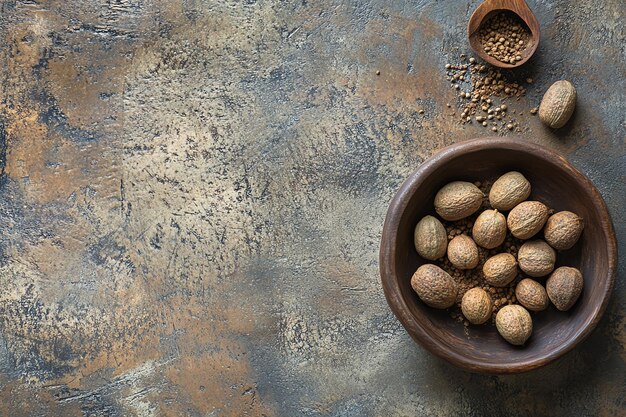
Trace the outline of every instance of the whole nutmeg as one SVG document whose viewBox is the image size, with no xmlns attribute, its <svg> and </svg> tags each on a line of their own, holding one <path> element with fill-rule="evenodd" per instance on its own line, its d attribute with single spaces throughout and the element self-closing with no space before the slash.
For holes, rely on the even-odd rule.
<svg viewBox="0 0 626 417">
<path fill-rule="evenodd" d="M 527 239 L 533 236 L 541 230 L 546 222 L 549 214 L 548 209 L 543 203 L 536 201 L 525 201 L 514 207 L 509 213 L 507 220 L 507 224 L 509 229 L 514 236 L 519 239 Z"/>
<path fill-rule="evenodd" d="M 472 288 L 463 295 L 461 303 L 461 309 L 463 314 L 470 323 L 475 324 L 483 324 L 491 317 L 493 305 L 492 301 L 486 291 L 481 288 Z"/>
<path fill-rule="evenodd" d="M 514 256 L 508 253 L 501 253 L 491 257 L 483 264 L 483 273 L 485 281 L 492 286 L 501 287 L 506 286 L 516 278 L 518 272 L 517 267 L 518 264 Z"/>
<path fill-rule="evenodd" d="M 480 189 L 470 182 L 456 181 L 448 184 L 439 190 L 435 197 L 434 203 L 436 212 L 444 219 L 450 221 L 454 221 L 462 219 L 474 213 L 480 208 L 484 196 Z"/>
<path fill-rule="evenodd" d="M 546 288 L 548 296 L 557 309 L 561 311 L 567 311 L 576 303 L 582 291 L 584 281 L 581 273 L 578 269 L 571 267 L 558 267 L 551 275 L 548 279 L 546 284 Z"/>
<path fill-rule="evenodd" d="M 523 272 L 532 277 L 541 277 L 546 275 L 553 271 L 556 260 L 556 253 L 547 243 L 541 240 L 534 240 L 532 241 L 526 242 L 518 249 L 518 263 Z"/>
<path fill-rule="evenodd" d="M 523 307 L 519 305 L 507 305 L 500 309 L 496 316 L 496 327 L 500 335 L 508 342 L 514 345 L 523 345 L 531 335 L 533 326 L 532 323 L 532 319 L 528 311 Z"/>
<path fill-rule="evenodd" d="M 505 216 L 496 210 L 486 210 L 478 216 L 474 223 L 472 231 L 472 237 L 477 244 L 482 247 L 487 249 L 491 249 L 495 248 L 503 243 L 506 237 L 507 225 Z"/>
<path fill-rule="evenodd" d="M 426 264 L 419 267 L 411 279 L 411 285 L 413 289 L 417 294 L 421 300 L 429 306 L 440 309 L 444 309 L 450 307 L 455 303 L 458 291 L 457 284 L 449 274 L 437 266 L 432 264 Z"/>
<path fill-rule="evenodd" d="M 447 237 L 447 233 L 442 223 L 434 217 L 428 215 L 421 219 L 416 226 L 414 233 L 414 244 L 417 251 L 420 256 L 428 260 L 435 260 L 445 256 L 448 242 Z"/>
<path fill-rule="evenodd" d="M 460 235 L 453 238 L 448 245 L 447 253 L 449 261 L 458 269 L 473 269 L 478 265 L 479 257 L 478 249 L 474 241 L 469 237 L 465 235 Z"/>
<path fill-rule="evenodd" d="M 576 90 L 574 86 L 571 82 L 564 80 L 560 80 L 551 85 L 544 95 L 539 108 L 539 116 L 541 121 L 546 125 L 552 128 L 559 128 L 564 126 L 573 114 L 576 102 Z"/>
<path fill-rule="evenodd" d="M 512 171 L 503 175 L 496 180 L 492 186 L 489 193 L 489 201 L 492 207 L 499 210 L 506 211 L 510 210 L 514 207 L 528 198 L 531 192 L 531 186 L 529 181 L 520 173 L 516 171 Z"/>
<path fill-rule="evenodd" d="M 546 289 L 538 282 L 528 278 L 527 278 L 520 281 L 517 285 L 515 291 L 515 295 L 518 302 L 527 309 L 533 311 L 543 311 L 548 307 L 549 301 Z"/>
<path fill-rule="evenodd" d="M 544 235 L 545 239 L 554 249 L 561 250 L 566 250 L 571 248 L 578 240 L 583 230 L 583 219 L 574 213 L 567 211 L 561 211 L 549 217 L 544 228 Z"/>
</svg>

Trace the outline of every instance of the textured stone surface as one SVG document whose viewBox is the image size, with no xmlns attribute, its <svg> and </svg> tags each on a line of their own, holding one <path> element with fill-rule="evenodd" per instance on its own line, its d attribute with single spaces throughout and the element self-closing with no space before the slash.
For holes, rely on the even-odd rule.
<svg viewBox="0 0 626 417">
<path fill-rule="evenodd" d="M 379 239 L 387 204 L 404 178 L 440 146 L 487 133 L 482 127 L 458 124 L 449 114 L 459 103 L 440 69 L 468 50 L 463 28 L 477 1 L 357 1 L 42 0 L 0 1 L 0 231 L 0 416 L 377 416 L 381 415 L 472 416 L 613 416 L 625 413 L 626 334 L 624 260 L 622 256 L 614 296 L 597 330 L 574 351 L 551 366 L 518 377 L 471 375 L 442 363 L 414 344 L 387 307 L 379 282 L 377 263 Z M 542 40 L 536 57 L 516 74 L 536 79 L 526 97 L 509 105 L 523 112 L 524 139 L 544 144 L 564 154 L 596 183 L 613 214 L 620 246 L 626 245 L 626 223 L 620 213 L 626 206 L 625 78 L 626 60 L 623 1 L 592 2 L 530 1 L 542 26 Z M 562 77 L 572 80 L 580 94 L 574 120 L 556 133 L 545 128 L 526 110 L 537 105 L 546 87 Z"/>
</svg>

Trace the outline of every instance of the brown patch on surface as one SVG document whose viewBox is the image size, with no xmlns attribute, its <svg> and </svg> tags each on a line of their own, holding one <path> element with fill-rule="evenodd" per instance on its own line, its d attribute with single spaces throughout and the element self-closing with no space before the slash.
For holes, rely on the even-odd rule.
<svg viewBox="0 0 626 417">
<path fill-rule="evenodd" d="M 11 112 L 9 121 L 5 127 L 7 136 L 7 140 L 11 145 L 7 152 L 5 172 L 7 175 L 16 179 L 29 177 L 33 166 L 43 167 L 45 163 L 46 153 L 51 147 L 51 142 L 48 137 L 48 130 L 46 126 L 38 122 L 39 115 L 37 111 L 24 109 L 21 113 L 17 111 Z"/>
<path fill-rule="evenodd" d="M 103 122 L 115 124 L 123 124 L 123 114 L 118 104 L 119 100 L 110 97 L 119 94 L 123 91 L 124 81 L 124 69 L 128 60 L 124 55 L 125 50 L 118 48 L 112 51 L 100 49 L 96 46 L 89 46 L 89 52 L 69 53 L 49 60 L 47 66 L 47 84 L 60 109 L 67 118 L 68 123 L 72 126 L 88 130 L 96 129 Z M 87 45 L 97 45 L 90 41 L 90 36 L 82 40 L 76 40 Z M 100 134 L 112 129 L 105 123 L 99 130 Z M 101 64 L 106 61 L 105 67 Z M 89 60 L 84 59 L 89 55 Z"/>
<path fill-rule="evenodd" d="M 47 20 L 41 15 L 35 17 L 28 23 L 24 23 L 13 26 L 13 30 L 5 33 L 4 41 L 6 46 L 2 52 L 3 61 L 8 67 L 11 77 L 7 77 L 9 82 L 13 81 L 17 78 L 30 75 L 34 66 L 38 64 L 46 50 L 51 44 L 51 40 L 48 35 Z M 14 83 L 22 88 L 20 89 L 26 89 L 28 86 L 21 83 Z M 8 91 L 8 95 L 12 95 L 16 92 Z"/>
<path fill-rule="evenodd" d="M 106 153 L 99 142 L 81 144 L 56 135 L 49 133 L 47 126 L 38 121 L 39 114 L 31 110 L 24 110 L 11 118 L 6 128 L 9 144 L 6 163 L 6 174 L 16 180 L 26 181 L 22 187 L 29 200 L 36 204 L 44 204 L 57 200 L 64 201 L 73 193 L 77 192 L 83 187 L 89 186 L 105 197 L 118 192 L 119 182 L 115 177 L 115 167 L 106 157 Z M 96 184 L 88 173 L 93 170 L 101 175 Z"/>
<path fill-rule="evenodd" d="M 186 307 L 174 309 L 166 320 L 173 335 L 176 335 L 179 357 L 166 367 L 165 375 L 179 389 L 179 395 L 186 397 L 196 410 L 204 415 L 213 412 L 226 416 L 252 415 L 250 416 L 275 415 L 266 398 L 262 398 L 257 390 L 255 371 L 251 368 L 247 355 L 249 348 L 239 341 L 259 327 L 266 327 L 270 323 L 264 323 L 263 318 L 255 314 L 245 302 L 237 302 L 233 303 L 228 300 L 216 300 L 208 307 L 198 303 L 194 300 L 184 300 L 177 297 L 171 300 L 174 304 Z M 164 406 L 164 412 L 173 411 L 169 406 Z M 236 280 L 231 284 L 222 284 L 226 286 L 237 285 Z"/>
<path fill-rule="evenodd" d="M 144 304 L 128 307 L 122 305 L 116 306 L 112 312 L 102 311 L 98 312 L 100 317 L 98 326 L 88 325 L 81 328 L 80 333 L 82 337 L 89 336 L 96 340 L 92 346 L 81 344 L 72 344 L 71 349 L 85 352 L 78 363 L 73 363 L 74 369 L 61 377 L 50 381 L 49 384 L 66 385 L 69 389 L 80 390 L 86 390 L 93 386 L 93 379 L 103 374 L 113 378 L 118 377 L 148 362 L 159 360 L 163 353 L 160 337 L 168 332 L 161 333 L 157 319 L 158 313 L 149 311 L 149 307 Z M 49 359 L 54 361 L 54 356 Z M 55 337 L 53 333 L 49 336 Z"/>
<path fill-rule="evenodd" d="M 615 322 L 612 328 L 614 332 L 614 337 L 618 343 L 618 347 L 619 353 L 624 364 L 626 364 L 626 316 L 623 312 L 618 312 L 614 318 Z"/>
<path fill-rule="evenodd" d="M 44 390 L 40 390 L 36 387 L 22 381 L 14 381 L 0 387 L 0 415 L 10 417 L 44 415 L 70 417 L 84 417 L 84 414 L 79 405 L 75 404 L 61 404 L 57 402 L 53 395 Z"/>
<path fill-rule="evenodd" d="M 425 18 L 415 20 L 395 15 L 387 20 L 375 20 L 368 22 L 363 42 L 359 47 L 358 58 L 361 64 L 370 69 L 364 76 L 367 84 L 361 83 L 357 93 L 373 104 L 383 105 L 400 112 L 424 109 L 417 101 L 437 97 L 440 93 L 439 85 L 445 84 L 438 70 L 428 56 L 433 52 L 425 47 L 436 40 L 443 32 L 436 23 Z M 380 71 L 380 75 L 376 75 L 376 71 Z"/>
<path fill-rule="evenodd" d="M 626 387 L 624 384 L 616 383 L 613 381 L 605 380 L 600 382 L 599 386 L 597 388 L 597 393 L 595 397 L 595 414 L 599 417 L 612 417 L 623 416 L 626 409 L 624 402 L 626 391 Z"/>
<path fill-rule="evenodd" d="M 221 342 L 216 348 L 217 352 L 209 352 L 183 358 L 165 372 L 167 376 L 181 391 L 181 395 L 187 396 L 197 411 L 203 414 L 216 413 L 222 416 L 234 416 L 248 415 L 253 416 L 274 415 L 260 399 L 255 383 L 249 380 L 249 374 L 250 370 L 245 360 L 241 360 L 245 355 L 245 351 L 238 347 L 227 342 Z"/>
</svg>

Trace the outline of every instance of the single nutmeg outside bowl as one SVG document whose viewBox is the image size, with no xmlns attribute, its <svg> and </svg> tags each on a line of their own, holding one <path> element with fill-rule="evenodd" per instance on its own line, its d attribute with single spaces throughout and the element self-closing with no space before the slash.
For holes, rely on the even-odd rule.
<svg viewBox="0 0 626 417">
<path fill-rule="evenodd" d="M 389 206 L 383 230 L 380 252 L 380 273 L 386 298 L 392 310 L 414 340 L 435 355 L 455 365 L 474 372 L 516 373 L 538 368 L 564 355 L 590 334 L 605 310 L 613 286 L 617 259 L 616 240 L 611 220 L 604 201 L 590 180 L 559 155 L 545 148 L 520 140 L 491 137 L 451 145 L 424 162 L 402 185 Z M 524 174 L 532 185 L 531 199 L 542 201 L 556 211 L 568 210 L 576 213 L 585 220 L 584 232 L 574 248 L 559 253 L 556 266 L 570 266 L 578 268 L 584 276 L 584 289 L 576 305 L 568 312 L 559 312 L 553 307 L 533 315 L 533 334 L 523 347 L 513 346 L 505 341 L 491 324 L 469 327 L 469 337 L 464 332 L 464 325 L 452 319 L 448 311 L 430 308 L 421 301 L 410 286 L 411 277 L 420 265 L 430 262 L 420 258 L 415 249 L 413 239 L 414 228 L 419 220 L 426 215 L 436 215 L 433 206 L 434 196 L 443 185 L 455 180 L 482 181 L 494 178 L 510 171 L 518 171 Z"/>
</svg>

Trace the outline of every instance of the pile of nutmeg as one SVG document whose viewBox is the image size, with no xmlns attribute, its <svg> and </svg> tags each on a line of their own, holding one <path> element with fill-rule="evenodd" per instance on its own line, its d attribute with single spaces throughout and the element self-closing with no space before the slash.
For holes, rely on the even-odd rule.
<svg viewBox="0 0 626 417">
<path fill-rule="evenodd" d="M 457 270 L 471 270 L 479 265 L 479 247 L 498 251 L 510 233 L 515 239 L 525 240 L 515 256 L 505 251 L 495 254 L 482 263 L 482 281 L 491 286 L 500 288 L 515 285 L 515 301 L 520 304 L 511 303 L 498 310 L 495 320 L 496 327 L 501 336 L 513 345 L 523 345 L 531 335 L 533 326 L 529 311 L 538 312 L 548 308 L 550 301 L 560 311 L 570 310 L 582 293 L 583 277 L 578 269 L 566 266 L 555 269 L 556 251 L 564 251 L 573 247 L 583 232 L 583 219 L 568 210 L 552 214 L 546 205 L 538 201 L 527 201 L 531 193 L 531 184 L 520 172 L 512 171 L 499 177 L 488 192 L 488 200 L 491 207 L 478 215 L 471 228 L 471 236 L 461 234 L 450 238 L 442 222 L 434 216 L 426 216 L 419 221 L 414 232 L 415 249 L 422 258 L 432 261 L 448 260 Z M 460 294 L 459 287 L 453 276 L 437 265 L 429 263 L 420 266 L 411 278 L 411 286 L 422 301 L 433 308 L 444 309 L 451 307 L 461 298 L 461 312 L 468 322 L 476 325 L 486 323 L 492 316 L 494 305 L 489 293 L 478 285 Z M 440 189 L 434 199 L 435 212 L 445 221 L 454 222 L 466 219 L 480 209 L 485 199 L 483 192 L 473 183 L 455 180 Z M 544 285 L 533 278 L 548 277 Z M 543 230 L 543 240 L 535 237 Z M 523 279 L 519 280 L 520 271 Z"/>
</svg>

